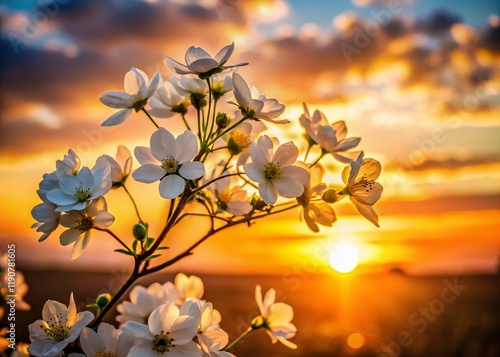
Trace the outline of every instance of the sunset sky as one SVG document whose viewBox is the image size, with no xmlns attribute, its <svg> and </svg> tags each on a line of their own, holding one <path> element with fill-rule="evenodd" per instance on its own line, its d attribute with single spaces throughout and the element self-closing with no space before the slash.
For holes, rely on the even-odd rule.
<svg viewBox="0 0 500 357">
<path fill-rule="evenodd" d="M 1 43 L 0 203 L 0 252 L 11 242 L 17 243 L 19 265 L 34 267 L 96 268 L 113 266 L 128 259 L 110 251 L 119 247 L 108 236 L 96 233 L 88 249 L 77 261 L 70 261 L 71 248 L 59 246 L 59 230 L 43 243 L 37 243 L 39 234 L 29 227 L 34 221 L 29 212 L 39 201 L 36 191 L 43 174 L 55 170 L 55 163 L 72 147 L 82 159 L 82 164 L 91 167 L 100 154 L 114 155 L 120 143 L 132 150 L 137 145 L 148 145 L 153 126 L 138 112 L 120 126 L 102 129 L 99 124 L 115 112 L 97 99 L 108 90 L 123 91 L 123 75 L 132 67 L 140 68 L 150 75 L 159 70 L 165 79 L 173 73 L 162 64 L 165 55 L 181 61 L 189 45 L 201 46 L 212 54 L 233 41 L 236 47 L 230 63 L 250 62 L 237 72 L 268 96 L 288 105 L 283 117 L 293 121 L 284 133 L 304 148 L 298 119 L 306 102 L 310 110 L 321 109 L 330 121 L 345 120 L 351 136 L 360 136 L 365 156 L 381 161 L 384 192 L 375 209 L 379 215 L 380 229 L 359 215 L 347 200 L 334 206 L 339 219 L 332 228 L 322 227 L 320 234 L 311 233 L 299 218 L 299 210 L 246 227 L 229 230 L 209 241 L 175 269 L 254 273 L 326 272 L 330 250 L 339 242 L 350 242 L 359 251 L 359 271 L 377 272 L 399 267 L 413 274 L 496 272 L 500 258 L 500 8 L 498 1 L 408 0 L 275 1 L 255 0 L 152 0 L 148 1 L 98 0 L 41 2 L 13 0 L 0 3 Z M 154 232 L 160 232 L 165 203 L 157 194 L 157 185 L 146 185 L 130 181 L 130 187 Z M 122 192 L 112 192 L 108 198 L 109 211 L 118 217 L 112 229 L 125 237 L 130 230 L 134 212 Z M 183 127 L 179 117 L 159 120 L 159 124 L 179 135 Z M 327 180 L 340 184 L 342 164 L 335 163 Z M 172 242 L 189 240 L 188 234 L 178 232 Z M 279 133 L 281 128 L 271 128 L 272 133 Z"/>
</svg>

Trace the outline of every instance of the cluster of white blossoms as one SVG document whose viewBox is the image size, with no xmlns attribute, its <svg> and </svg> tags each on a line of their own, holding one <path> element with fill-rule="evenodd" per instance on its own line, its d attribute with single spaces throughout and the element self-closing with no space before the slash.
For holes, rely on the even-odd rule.
<svg viewBox="0 0 500 357">
<path fill-rule="evenodd" d="M 37 222 L 32 226 L 42 233 L 41 242 L 61 227 L 65 227 L 59 238 L 62 245 L 73 244 L 72 259 L 78 258 L 89 244 L 92 230 L 110 236 L 120 247 L 115 251 L 130 256 L 133 261 L 132 273 L 120 290 L 103 303 L 96 303 L 97 315 L 76 312 L 72 298 L 69 307 L 49 301 L 44 308 L 43 319 L 30 326 L 32 342 L 30 352 L 36 356 L 56 356 L 69 346 L 80 349 L 88 356 L 231 356 L 228 352 L 240 339 L 228 344 L 227 334 L 219 327 L 220 315 L 209 303 L 202 300 L 203 284 L 179 274 L 175 283 L 153 284 L 147 288 L 133 285 L 137 279 L 166 268 L 193 254 L 193 250 L 208 238 L 225 229 L 241 224 L 251 226 L 256 220 L 297 208 L 301 209 L 301 217 L 312 231 L 319 232 L 319 225 L 330 226 L 337 220 L 333 205 L 347 196 L 361 214 L 378 227 L 378 217 L 372 207 L 382 195 L 382 186 L 376 181 L 381 171 L 381 163 L 354 149 L 361 143 L 359 137 L 348 137 L 346 124 L 342 121 L 332 123 L 317 109 L 312 115 L 304 103 L 304 112 L 297 120 L 303 128 L 304 143 L 284 142 L 266 132 L 268 125 L 291 125 L 293 120 L 281 117 L 286 107 L 276 99 L 267 97 L 256 88 L 248 84 L 236 70 L 247 63 L 226 65 L 235 47 L 231 44 L 223 48 L 213 57 L 200 47 L 189 47 L 184 64 L 167 57 L 164 62 L 175 74 L 165 80 L 158 72 L 150 76 L 135 67 L 125 74 L 124 92 L 107 92 L 99 99 L 107 106 L 119 110 L 103 122 L 103 126 L 121 125 L 134 112 L 142 112 L 155 128 L 149 139 L 149 146 L 138 146 L 132 150 L 139 166 L 134 168 L 131 151 L 120 144 L 115 158 L 105 155 L 98 158 L 92 167 L 82 166 L 78 155 L 71 149 L 63 159 L 56 162 L 56 170 L 44 175 L 37 192 L 42 202 L 31 210 Z M 294 314 L 290 306 L 275 302 L 275 292 L 271 289 L 262 300 L 261 289 L 257 286 L 256 297 L 261 314 L 246 332 L 265 327 L 274 342 L 279 341 L 289 347 L 297 347 L 287 339 L 294 337 L 296 329 L 290 322 Z M 164 227 L 155 236 L 128 189 L 129 177 L 139 183 L 158 184 L 159 206 L 166 202 L 167 207 Z M 108 210 L 106 196 L 111 189 L 122 189 L 130 199 L 137 218 L 131 225 L 130 237 L 119 237 L 111 228 L 115 218 Z M 209 222 L 210 228 L 201 234 L 193 244 L 171 239 L 181 246 L 181 253 L 172 253 L 164 243 L 172 230 L 187 216 Z M 325 170 L 321 162 L 326 155 L 345 165 L 337 183 L 323 181 Z M 130 287 L 130 300 L 118 305 L 120 329 L 100 323 L 103 318 Z M 171 128 L 158 125 L 156 119 L 166 119 Z"/>
<path fill-rule="evenodd" d="M 152 357 L 156 356 L 175 357 L 235 357 L 232 353 L 227 352 L 238 340 L 228 346 L 228 334 L 220 327 L 221 315 L 210 302 L 203 300 L 204 286 L 200 278 L 179 273 L 175 278 L 174 283 L 168 282 L 162 285 L 155 283 L 146 288 L 137 284 L 130 294 L 130 301 L 125 301 L 117 307 L 120 314 L 116 318 L 120 323 L 118 329 L 107 323 L 102 322 L 94 329 L 86 327 L 95 317 L 91 312 L 77 312 L 72 293 L 68 306 L 58 302 L 49 300 L 44 305 L 41 319 L 29 325 L 31 344 L 28 349 L 30 355 L 47 357 L 60 356 L 63 350 L 69 346 L 74 347 L 76 339 L 83 353 L 75 352 L 69 354 L 70 357 Z M 278 341 L 291 348 L 297 347 L 287 339 L 294 337 L 297 328 L 292 324 L 293 310 L 289 305 L 275 301 L 275 290 L 271 289 L 262 297 L 261 287 L 257 285 L 255 293 L 257 305 L 261 314 L 254 319 L 248 331 L 264 328 L 274 343 Z M 248 332 L 240 336 L 240 340 L 246 337 Z"/>
</svg>

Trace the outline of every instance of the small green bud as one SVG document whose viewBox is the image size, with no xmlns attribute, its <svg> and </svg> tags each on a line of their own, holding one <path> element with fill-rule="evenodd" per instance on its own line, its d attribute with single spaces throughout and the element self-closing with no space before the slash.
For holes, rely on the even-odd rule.
<svg viewBox="0 0 500 357">
<path fill-rule="evenodd" d="M 322 196 L 323 201 L 327 202 L 328 203 L 334 203 L 338 200 L 338 196 L 337 192 L 333 189 L 329 189 L 325 191 Z"/>
<path fill-rule="evenodd" d="M 136 223 L 133 228 L 133 234 L 134 238 L 140 241 L 144 240 L 147 236 L 147 231 L 148 229 L 147 224 L 146 224 L 139 222 L 140 223 Z"/>
<path fill-rule="evenodd" d="M 219 128 L 222 129 L 226 128 L 229 125 L 230 121 L 229 117 L 224 113 L 218 113 L 216 117 L 216 123 Z"/>
<path fill-rule="evenodd" d="M 243 150 L 243 149 L 236 141 L 233 137 L 230 137 L 227 143 L 229 152 L 233 155 L 236 155 L 242 152 Z"/>
<path fill-rule="evenodd" d="M 109 293 L 103 293 L 105 294 L 100 294 L 96 299 L 96 303 L 97 307 L 101 310 L 111 301 L 112 297 Z"/>
</svg>

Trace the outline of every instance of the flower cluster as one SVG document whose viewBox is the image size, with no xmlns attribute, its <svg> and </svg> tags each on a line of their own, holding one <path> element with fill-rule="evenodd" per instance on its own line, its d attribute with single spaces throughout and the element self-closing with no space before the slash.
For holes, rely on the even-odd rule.
<svg viewBox="0 0 500 357">
<path fill-rule="evenodd" d="M 37 192 L 42 202 L 31 211 L 37 222 L 32 226 L 42 233 L 39 241 L 45 240 L 61 226 L 67 229 L 59 235 L 61 245 L 73 244 L 72 259 L 79 257 L 88 245 L 93 229 L 108 234 L 120 247 L 115 251 L 130 256 L 133 262 L 132 274 L 117 294 L 96 301 L 97 315 L 76 312 L 72 298 L 69 307 L 49 301 L 44 308 L 43 319 L 31 325 L 31 354 L 38 356 L 56 356 L 68 345 L 77 346 L 88 356 L 158 356 L 230 356 L 229 350 L 254 329 L 266 328 L 273 342 L 279 341 L 291 348 L 297 347 L 288 340 L 295 335 L 296 327 L 290 322 L 294 313 L 289 305 L 275 302 L 275 292 L 271 288 L 262 299 L 261 287 L 256 288 L 256 301 L 261 313 L 241 339 L 228 343 L 228 336 L 220 327 L 220 315 L 211 304 L 203 300 L 203 285 L 198 278 L 178 275 L 173 283 L 155 283 L 148 287 L 132 286 L 140 277 L 162 270 L 191 255 L 196 247 L 218 232 L 237 225 L 251 225 L 254 221 L 293 209 L 301 209 L 301 217 L 312 231 L 319 232 L 319 226 L 331 226 L 337 219 L 333 205 L 348 196 L 360 214 L 378 227 L 378 217 L 372 206 L 381 198 L 382 186 L 376 181 L 381 171 L 381 164 L 357 149 L 360 137 L 348 137 L 346 124 L 342 121 L 330 122 L 319 109 L 311 115 L 307 106 L 298 120 L 303 127 L 305 140 L 301 143 L 281 140 L 266 132 L 268 125 L 290 125 L 294 119 L 282 118 L 286 106 L 276 99 L 267 97 L 244 80 L 236 69 L 247 64 L 227 65 L 235 46 L 231 44 L 223 48 L 213 57 L 201 48 L 191 46 L 185 54 L 185 65 L 167 56 L 164 63 L 176 73 L 167 79 L 156 73 L 150 76 L 134 67 L 125 76 L 125 92 L 107 92 L 99 99 L 107 106 L 119 110 L 102 123 L 105 127 L 121 124 L 134 112 L 142 112 L 155 128 L 149 139 L 149 146 L 135 146 L 133 153 L 139 165 L 134 170 L 132 155 L 123 145 L 118 147 L 116 159 L 106 155 L 99 157 L 92 168 L 81 165 L 78 155 L 71 149 L 63 159 L 56 162 L 56 170 L 44 175 Z M 155 236 L 127 187 L 130 175 L 138 183 L 158 184 L 159 202 L 166 201 L 168 208 L 163 229 Z M 106 196 L 111 189 L 122 189 L 131 201 L 138 220 L 130 225 L 130 237 L 120 237 L 110 229 L 115 217 L 109 212 Z M 165 243 L 172 230 L 188 215 L 209 222 L 210 228 L 178 253 L 170 253 Z M 322 160 L 329 156 L 345 167 L 337 180 L 344 183 L 325 182 Z M 119 330 L 100 321 L 131 286 L 130 300 L 117 305 Z M 168 126 L 175 120 L 186 128 L 177 132 Z M 167 119 L 165 127 L 158 125 L 157 119 Z"/>
<path fill-rule="evenodd" d="M 278 341 L 291 348 L 297 347 L 287 339 L 294 337 L 296 329 L 290 321 L 293 317 L 293 310 L 289 305 L 282 303 L 275 303 L 275 289 L 269 290 L 263 300 L 260 286 L 256 286 L 256 301 L 261 313 L 252 323 L 248 330 L 238 339 L 228 346 L 228 334 L 220 327 L 221 315 L 210 302 L 203 300 L 204 286 L 200 278 L 179 273 L 175 278 L 174 283 L 168 282 L 162 285 L 155 283 L 147 288 L 137 285 L 130 293 L 130 301 L 124 301 L 117 309 L 122 313 L 116 317 L 120 324 L 118 329 L 107 323 L 100 323 L 95 330 L 85 326 L 95 318 L 91 312 L 77 312 L 72 293 L 69 306 L 49 299 L 43 307 L 42 318 L 29 325 L 31 344 L 28 349 L 29 353 L 34 356 L 59 356 L 64 349 L 78 339 L 82 353 L 71 353 L 69 357 L 102 356 L 130 357 L 165 356 L 204 357 L 234 357 L 228 350 L 252 331 L 262 328 L 266 330 L 274 343 Z"/>
</svg>

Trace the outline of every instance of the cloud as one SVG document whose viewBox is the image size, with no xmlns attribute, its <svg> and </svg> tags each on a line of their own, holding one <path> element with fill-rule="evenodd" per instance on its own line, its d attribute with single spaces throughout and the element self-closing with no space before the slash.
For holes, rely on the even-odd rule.
<svg viewBox="0 0 500 357">
<path fill-rule="evenodd" d="M 460 15 L 446 10 L 440 9 L 433 12 L 427 17 L 418 19 L 416 23 L 415 29 L 420 32 L 425 33 L 432 36 L 438 36 L 444 33 L 449 31 L 454 24 L 461 23 L 462 19 Z"/>
<path fill-rule="evenodd" d="M 487 156 L 479 156 L 464 158 L 451 157 L 440 159 L 427 159 L 419 163 L 408 166 L 397 164 L 391 164 L 387 165 L 387 170 L 395 167 L 408 171 L 418 171 L 455 170 L 466 168 L 473 168 L 486 165 L 497 165 L 500 161 L 500 156 L 496 155 L 491 155 Z"/>
</svg>

